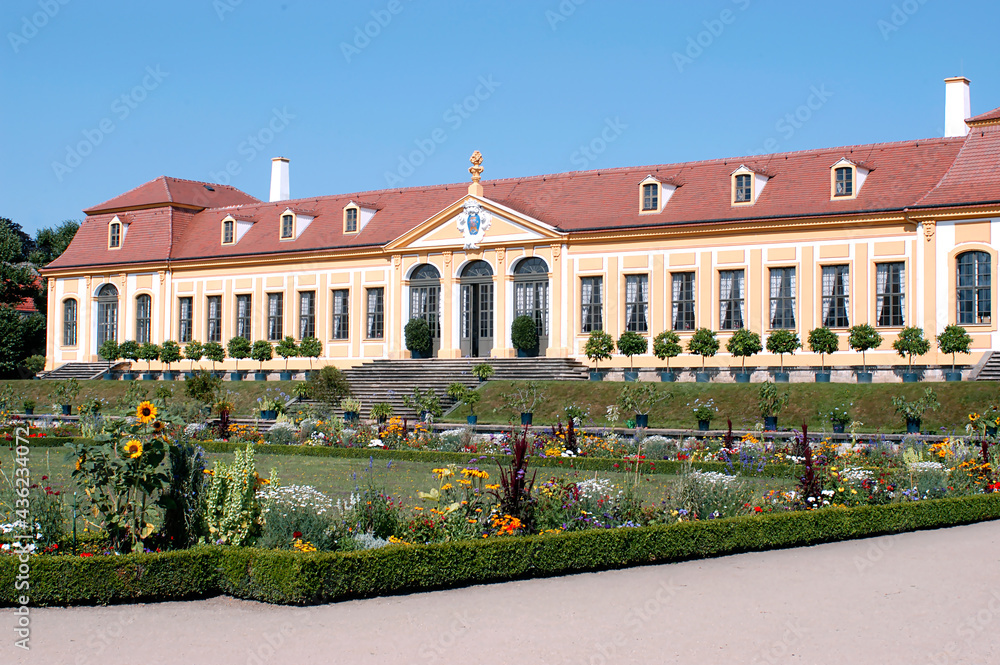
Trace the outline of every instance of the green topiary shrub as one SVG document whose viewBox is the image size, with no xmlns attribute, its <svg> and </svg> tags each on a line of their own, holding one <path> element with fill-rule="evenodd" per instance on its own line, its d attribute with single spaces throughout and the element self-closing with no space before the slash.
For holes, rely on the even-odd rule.
<svg viewBox="0 0 1000 665">
<path fill-rule="evenodd" d="M 286 336 L 277 344 L 275 350 L 279 356 L 283 358 L 285 362 L 284 369 L 287 373 L 288 365 L 288 358 L 299 356 L 299 349 L 294 338 L 290 336 Z"/>
<path fill-rule="evenodd" d="M 798 336 L 794 331 L 785 329 L 779 329 L 771 333 L 767 339 L 766 347 L 769 352 L 779 354 L 781 371 L 783 372 L 783 355 L 787 353 L 791 354 L 801 347 L 801 343 Z"/>
<path fill-rule="evenodd" d="M 614 339 L 606 332 L 602 330 L 594 330 L 590 334 L 585 346 L 585 353 L 587 357 L 595 363 L 595 370 L 597 369 L 599 361 L 610 359 L 615 347 Z"/>
<path fill-rule="evenodd" d="M 180 360 L 182 356 L 180 346 L 175 342 L 171 340 L 165 341 L 160 349 L 160 359 L 167 367 L 168 371 L 170 370 L 170 366 L 172 363 Z"/>
<path fill-rule="evenodd" d="M 522 315 L 515 318 L 511 325 L 511 334 L 512 344 L 515 349 L 525 352 L 533 352 L 537 351 L 539 344 L 539 340 L 536 323 L 532 317 L 526 315 Z"/>
<path fill-rule="evenodd" d="M 902 357 L 908 358 L 908 370 L 912 370 L 912 362 L 913 356 L 921 356 L 927 353 L 930 348 L 930 341 L 924 338 L 922 328 L 916 327 L 905 327 L 900 330 L 897 338 L 892 345 L 893 349 Z"/>
<path fill-rule="evenodd" d="M 947 354 L 951 354 L 952 358 L 952 371 L 955 372 L 955 353 L 969 354 L 973 340 L 964 327 L 952 324 L 947 326 L 941 334 L 937 336 L 938 347 L 940 351 Z"/>
<path fill-rule="evenodd" d="M 263 373 L 263 362 L 270 361 L 273 357 L 274 348 L 271 343 L 265 340 L 256 340 L 251 347 L 251 358 L 259 362 L 259 371 Z"/>
<path fill-rule="evenodd" d="M 405 344 L 407 349 L 413 353 L 423 356 L 428 356 L 432 349 L 432 340 L 430 328 L 426 320 L 422 318 L 415 318 L 408 321 L 404 328 Z"/>
<path fill-rule="evenodd" d="M 825 371 L 825 354 L 836 353 L 839 349 L 839 339 L 836 333 L 824 326 L 820 326 L 810 331 L 807 339 L 810 350 L 821 355 L 821 371 Z"/>
<path fill-rule="evenodd" d="M 661 360 L 666 360 L 668 371 L 669 369 L 669 359 L 678 356 L 682 351 L 679 334 L 671 330 L 659 333 L 653 340 L 653 352 L 655 356 Z"/>
<path fill-rule="evenodd" d="M 735 357 L 741 357 L 742 367 L 745 371 L 745 359 L 758 353 L 762 350 L 761 338 L 759 334 L 744 328 L 739 328 L 728 341 L 726 345 L 727 351 Z"/>
<path fill-rule="evenodd" d="M 312 370 L 312 363 L 313 359 L 317 358 L 322 354 L 323 346 L 319 339 L 315 337 L 306 337 L 301 340 L 298 351 L 300 357 L 305 357 L 309 359 L 310 369 L 310 373 Z"/>
<path fill-rule="evenodd" d="M 702 357 L 702 368 L 704 371 L 706 358 L 715 356 L 721 346 L 715 332 L 706 328 L 698 328 L 688 342 L 688 351 L 693 354 L 698 355 Z"/>
<path fill-rule="evenodd" d="M 250 357 L 252 350 L 251 342 L 242 336 L 235 336 L 228 341 L 226 349 L 228 356 L 236 360 L 235 369 L 238 373 L 238 361 Z"/>
<path fill-rule="evenodd" d="M 223 362 L 226 357 L 226 349 L 219 342 L 206 342 L 203 348 L 204 357 L 212 362 L 212 370 L 215 371 L 215 364 L 218 362 Z"/>
<path fill-rule="evenodd" d="M 619 353 L 629 358 L 630 366 L 631 370 L 633 367 L 633 356 L 646 353 L 648 349 L 648 342 L 646 338 L 633 331 L 626 331 L 618 338 L 617 345 Z"/>
<path fill-rule="evenodd" d="M 863 371 L 866 371 L 866 365 L 865 352 L 878 347 L 883 341 L 882 337 L 874 327 L 869 324 L 859 324 L 849 328 L 849 337 L 848 342 L 851 349 L 861 352 L 863 357 Z"/>
</svg>

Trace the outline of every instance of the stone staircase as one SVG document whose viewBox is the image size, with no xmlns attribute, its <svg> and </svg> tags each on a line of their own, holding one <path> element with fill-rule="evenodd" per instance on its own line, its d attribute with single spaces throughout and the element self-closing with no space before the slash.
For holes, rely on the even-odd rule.
<svg viewBox="0 0 1000 665">
<path fill-rule="evenodd" d="M 995 352 L 991 352 L 990 356 L 985 363 L 976 376 L 974 380 L 981 381 L 1000 381 L 1000 353 Z"/>
<path fill-rule="evenodd" d="M 107 363 L 74 363 L 65 364 L 49 372 L 41 373 L 38 375 L 38 379 L 55 380 L 67 380 L 73 378 L 80 380 L 86 380 L 99 379 L 107 371 L 108 367 Z M 124 363 L 118 363 L 111 366 L 113 368 Z"/>
<path fill-rule="evenodd" d="M 479 381 L 471 371 L 473 366 L 486 360 L 464 358 L 460 359 L 376 360 L 344 371 L 355 397 L 362 401 L 361 416 L 366 419 L 371 406 L 379 401 L 391 403 L 395 415 L 409 419 L 417 418 L 419 414 L 404 405 L 403 398 L 412 394 L 413 387 L 419 387 L 423 390 L 434 389 L 445 412 L 456 404 L 446 393 L 449 385 L 457 381 L 469 387 L 478 387 Z M 588 380 L 588 367 L 574 359 L 564 358 L 510 358 L 487 360 L 496 369 L 491 381 L 534 380 Z"/>
</svg>

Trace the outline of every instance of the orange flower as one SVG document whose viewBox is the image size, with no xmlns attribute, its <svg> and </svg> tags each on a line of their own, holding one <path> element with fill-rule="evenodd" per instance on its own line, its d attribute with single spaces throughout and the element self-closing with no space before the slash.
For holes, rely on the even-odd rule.
<svg viewBox="0 0 1000 665">
<path fill-rule="evenodd" d="M 155 405 L 148 401 L 143 401 L 138 407 L 136 413 L 136 417 L 142 424 L 147 424 L 156 419 L 157 411 Z"/>
</svg>

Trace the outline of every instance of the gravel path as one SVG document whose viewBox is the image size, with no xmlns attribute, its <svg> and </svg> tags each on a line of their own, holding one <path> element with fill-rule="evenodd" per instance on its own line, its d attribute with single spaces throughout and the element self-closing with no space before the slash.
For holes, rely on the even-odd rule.
<svg viewBox="0 0 1000 665">
<path fill-rule="evenodd" d="M 31 652 L 13 648 L 12 610 L 4 610 L 0 661 L 50 665 L 194 663 L 215 665 L 285 663 L 582 663 L 796 663 L 846 665 L 869 663 L 909 665 L 1000 662 L 1000 521 L 956 528 L 788 550 L 368 600 L 305 608 L 278 607 L 230 599 L 110 607 L 32 610 Z"/>
</svg>

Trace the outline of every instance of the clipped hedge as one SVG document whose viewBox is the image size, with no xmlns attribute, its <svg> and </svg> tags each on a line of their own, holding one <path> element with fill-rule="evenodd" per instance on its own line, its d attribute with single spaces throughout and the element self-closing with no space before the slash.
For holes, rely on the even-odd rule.
<svg viewBox="0 0 1000 665">
<path fill-rule="evenodd" d="M 30 597 L 33 605 L 63 605 L 191 599 L 222 594 L 277 604 L 312 604 L 367 597 L 702 558 L 807 545 L 1000 519 L 1000 493 L 902 504 L 775 514 L 637 528 L 522 537 L 504 537 L 430 545 L 398 546 L 352 553 L 303 553 L 245 548 L 201 547 L 179 552 L 90 557 L 50 556 L 32 557 Z M 0 561 L 0 606 L 15 605 L 16 556 L 1 556 Z"/>
</svg>

